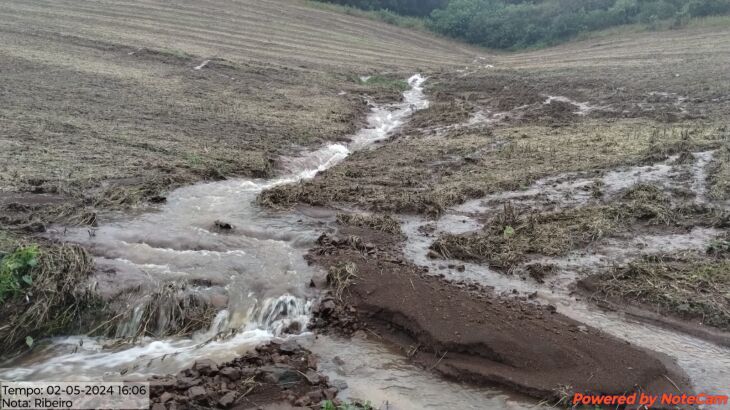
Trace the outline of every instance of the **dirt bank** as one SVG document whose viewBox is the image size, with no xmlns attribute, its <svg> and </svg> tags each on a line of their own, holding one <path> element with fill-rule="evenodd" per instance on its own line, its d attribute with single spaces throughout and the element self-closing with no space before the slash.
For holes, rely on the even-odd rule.
<svg viewBox="0 0 730 410">
<path fill-rule="evenodd" d="M 446 281 L 443 277 L 428 275 L 419 268 L 405 261 L 400 253 L 400 239 L 383 232 L 374 232 L 364 228 L 345 227 L 340 232 L 342 240 L 326 236 L 320 238 L 318 247 L 309 252 L 310 261 L 329 269 L 329 281 L 335 297 L 319 306 L 315 325 L 327 328 L 346 326 L 349 330 L 365 327 L 381 338 L 397 345 L 409 356 L 425 367 L 460 381 L 504 386 L 533 396 L 557 401 L 573 392 L 622 393 L 638 389 L 657 393 L 678 391 L 691 392 L 686 377 L 664 359 L 556 313 L 554 307 L 536 305 L 528 301 L 495 296 L 489 289 Z"/>
<path fill-rule="evenodd" d="M 317 373 L 317 358 L 293 342 L 267 344 L 228 363 L 218 364 L 208 360 L 199 361 L 189 369 L 182 371 L 175 376 L 155 377 L 151 379 L 151 410 L 171 409 L 251 409 L 255 408 L 280 409 L 321 409 L 324 401 L 339 403 L 336 397 L 338 389 L 329 385 L 327 377 Z"/>
</svg>

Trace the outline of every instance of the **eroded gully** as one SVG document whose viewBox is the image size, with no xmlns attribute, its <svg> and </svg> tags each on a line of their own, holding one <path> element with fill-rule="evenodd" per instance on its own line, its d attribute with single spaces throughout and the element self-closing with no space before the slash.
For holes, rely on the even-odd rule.
<svg viewBox="0 0 730 410">
<path fill-rule="evenodd" d="M 94 279 L 93 288 L 107 299 L 124 301 L 126 313 L 113 338 L 78 335 L 39 341 L 31 353 L 1 365 L 0 380 L 123 380 L 146 379 L 153 375 L 175 373 L 193 364 L 196 359 L 207 358 L 222 362 L 235 358 L 256 346 L 276 338 L 296 338 L 323 358 L 321 366 L 336 384 L 345 388 L 340 397 L 356 396 L 397 409 L 442 408 L 455 405 L 461 408 L 522 408 L 530 402 L 519 402 L 499 391 L 472 388 L 444 381 L 419 369 L 397 354 L 366 340 L 345 341 L 328 337 L 316 338 L 305 329 L 309 320 L 310 302 L 316 295 L 308 286 L 317 271 L 306 263 L 303 257 L 319 235 L 333 220 L 333 214 L 311 209 L 278 212 L 260 208 L 255 201 L 260 192 L 274 186 L 308 179 L 344 160 L 349 154 L 389 137 L 415 111 L 429 106 L 422 88 L 425 78 L 416 74 L 408 80 L 411 88 L 404 93 L 402 102 L 384 105 L 372 104 L 367 126 L 352 137 L 349 143 L 334 143 L 317 150 L 282 159 L 283 176 L 271 179 L 240 179 L 194 185 L 174 190 L 161 208 L 134 217 L 122 216 L 94 230 L 57 228 L 54 235 L 60 239 L 81 244 L 94 254 L 99 272 Z M 210 328 L 188 337 L 134 337 L 145 327 L 153 333 L 164 334 L 167 326 L 172 326 L 179 299 L 191 298 L 220 308 Z M 228 233 L 215 229 L 216 221 L 224 221 L 236 228 Z M 303 333 L 293 336 L 283 331 L 296 322 Z M 156 310 L 152 324 L 143 316 L 151 303 Z M 160 303 L 161 294 L 169 296 Z"/>
<path fill-rule="evenodd" d="M 32 353 L 1 365 L 0 380 L 91 380 L 144 379 L 155 374 L 175 373 L 203 357 L 223 362 L 275 338 L 295 337 L 321 357 L 324 372 L 348 385 L 343 394 L 365 398 L 376 404 L 388 402 L 391 409 L 452 408 L 522 408 L 536 405 L 495 390 L 477 389 L 445 381 L 409 364 L 404 358 L 371 341 L 355 338 L 351 342 L 329 337 L 315 338 L 305 330 L 309 319 L 310 302 L 316 295 L 307 287 L 316 272 L 303 258 L 323 229 L 329 229 L 333 214 L 305 208 L 280 213 L 258 207 L 254 201 L 261 191 L 274 186 L 308 179 L 344 160 L 349 154 L 386 138 L 416 110 L 429 106 L 422 89 L 424 78 L 416 74 L 408 80 L 411 87 L 399 104 L 373 105 L 367 125 L 346 144 L 336 143 L 283 160 L 283 176 L 272 179 L 241 179 L 195 185 L 172 191 L 166 204 L 153 212 L 131 218 L 123 216 L 91 232 L 85 229 L 57 230 L 63 240 L 84 244 L 95 255 L 100 274 L 95 278 L 97 291 L 109 299 L 129 294 L 127 315 L 115 338 L 72 336 L 41 341 Z M 695 338 L 598 310 L 569 294 L 569 285 L 576 277 L 574 266 L 580 258 L 562 260 L 565 272 L 548 285 L 535 285 L 470 264 L 454 278 L 476 280 L 502 291 L 538 292 L 540 301 L 555 304 L 562 313 L 628 341 L 672 356 L 691 377 L 698 390 L 715 394 L 729 391 L 722 382 L 730 377 L 730 350 Z M 173 288 L 172 305 L 182 292 L 220 308 L 210 328 L 188 337 L 147 337 L 130 340 L 144 326 L 154 326 L 161 335 L 169 324 L 172 306 L 161 305 L 155 323 L 142 323 L 142 314 L 160 288 Z M 429 222 L 417 218 L 403 217 L 403 229 L 409 235 L 405 253 L 414 261 L 438 273 L 440 264 L 424 257 L 433 237 L 427 237 L 417 228 Z M 468 221 L 466 229 L 451 220 L 465 221 L 469 205 L 446 214 L 438 224 L 440 231 L 464 231 L 479 226 Z M 660 244 L 679 244 L 682 249 L 699 246 L 714 233 L 698 230 L 683 242 L 677 238 L 652 238 Z M 219 219 L 236 227 L 232 232 L 220 232 L 213 228 Z M 296 337 L 283 332 L 295 322 L 305 331 Z M 583 263 L 594 261 L 599 256 L 589 255 Z"/>
</svg>

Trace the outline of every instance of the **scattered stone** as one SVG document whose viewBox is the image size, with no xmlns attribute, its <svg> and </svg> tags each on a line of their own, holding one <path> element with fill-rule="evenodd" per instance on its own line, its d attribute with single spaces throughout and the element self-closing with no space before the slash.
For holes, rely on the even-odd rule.
<svg viewBox="0 0 730 410">
<path fill-rule="evenodd" d="M 303 375 L 294 369 L 286 365 L 280 364 L 274 364 L 276 365 L 262 367 L 260 370 L 265 373 L 265 381 L 272 384 L 284 385 L 295 384 L 304 379 Z"/>
<path fill-rule="evenodd" d="M 200 374 L 207 375 L 213 375 L 218 372 L 218 368 L 217 364 L 213 361 L 209 359 L 204 359 L 199 361 L 196 361 L 192 369 L 196 371 Z"/>
<path fill-rule="evenodd" d="M 320 307 L 320 312 L 323 316 L 327 316 L 334 312 L 336 305 L 334 301 L 330 299 L 323 302 Z"/>
<path fill-rule="evenodd" d="M 323 393 L 326 400 L 333 400 L 336 396 L 338 392 L 338 389 L 334 387 L 332 387 L 324 390 Z"/>
<path fill-rule="evenodd" d="M 193 407 L 212 408 L 238 408 L 243 401 L 265 407 L 272 405 L 288 409 L 292 405 L 320 408 L 322 400 L 335 400 L 338 389 L 330 385 L 327 377 L 316 372 L 317 358 L 292 340 L 258 347 L 253 351 L 222 365 L 218 365 L 210 359 L 199 360 L 190 368 L 179 372 L 177 376 L 153 377 L 150 381 L 151 389 L 151 409 L 185 409 Z"/>
<path fill-rule="evenodd" d="M 161 403 L 165 403 L 173 399 L 174 397 L 174 395 L 172 393 L 168 392 L 164 392 L 160 397 L 160 401 Z"/>
<path fill-rule="evenodd" d="M 227 378 L 231 381 L 233 382 L 238 381 L 241 377 L 241 372 L 238 368 L 230 367 L 223 367 L 219 372 L 219 374 Z"/>
<path fill-rule="evenodd" d="M 223 231 L 231 231 L 235 228 L 232 224 L 218 220 L 217 219 L 214 223 L 214 227 L 216 230 Z"/>
<path fill-rule="evenodd" d="M 198 384 L 200 384 L 200 379 L 196 378 L 183 376 L 179 376 L 177 379 L 177 383 L 176 385 L 178 389 L 185 389 L 189 388 Z"/>
<path fill-rule="evenodd" d="M 203 398 L 208 394 L 207 391 L 204 387 L 199 386 L 195 386 L 190 388 L 187 392 L 187 396 L 191 399 L 196 401 L 201 399 Z"/>
<path fill-rule="evenodd" d="M 279 346 L 279 350 L 284 353 L 287 354 L 293 354 L 298 351 L 302 349 L 301 348 L 298 343 L 294 340 L 286 340 L 285 342 L 280 344 Z"/>
<path fill-rule="evenodd" d="M 237 393 L 232 391 L 227 393 L 222 397 L 222 398 L 218 400 L 218 404 L 222 407 L 224 408 L 228 408 L 232 406 L 235 402 L 237 397 Z"/>
</svg>

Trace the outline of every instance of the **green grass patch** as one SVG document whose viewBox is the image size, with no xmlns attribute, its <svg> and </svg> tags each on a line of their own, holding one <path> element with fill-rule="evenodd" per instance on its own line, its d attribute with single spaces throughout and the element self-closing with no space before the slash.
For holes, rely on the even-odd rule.
<svg viewBox="0 0 730 410">
<path fill-rule="evenodd" d="M 407 91 L 410 87 L 408 82 L 400 79 L 394 79 L 379 75 L 374 75 L 360 79 L 359 78 L 359 82 L 364 85 L 382 88 L 395 90 L 400 91 Z"/>
<path fill-rule="evenodd" d="M 100 301 L 88 291 L 87 280 L 93 268 L 93 258 L 82 248 L 76 245 L 24 245 L 5 255 L 0 262 L 0 271 L 3 302 L 0 306 L 0 351 L 3 355 L 12 353 L 22 348 L 32 347 L 35 340 L 61 334 L 76 326 L 80 326 L 81 315 L 98 314 Z"/>
<path fill-rule="evenodd" d="M 349 402 L 343 402 L 328 400 L 322 402 L 321 410 L 373 410 L 376 408 L 369 402 L 361 402 L 357 401 Z"/>
<path fill-rule="evenodd" d="M 22 288 L 32 285 L 33 281 L 31 270 L 38 265 L 38 261 L 39 251 L 36 245 L 21 247 L 10 253 L 1 257 L 0 262 L 0 304 L 11 298 L 19 294 Z"/>
</svg>

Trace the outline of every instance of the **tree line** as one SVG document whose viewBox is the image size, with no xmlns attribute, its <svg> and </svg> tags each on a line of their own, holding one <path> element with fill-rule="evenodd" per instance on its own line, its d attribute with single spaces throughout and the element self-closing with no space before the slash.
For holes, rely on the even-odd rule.
<svg viewBox="0 0 730 410">
<path fill-rule="evenodd" d="M 402 15 L 423 17 L 428 28 L 438 33 L 490 48 L 511 49 L 550 45 L 572 38 L 582 33 L 628 24 L 641 23 L 651 26 L 667 20 L 671 26 L 682 26 L 691 18 L 730 13 L 730 0 L 320 0 L 370 10 L 385 10 Z"/>
</svg>

